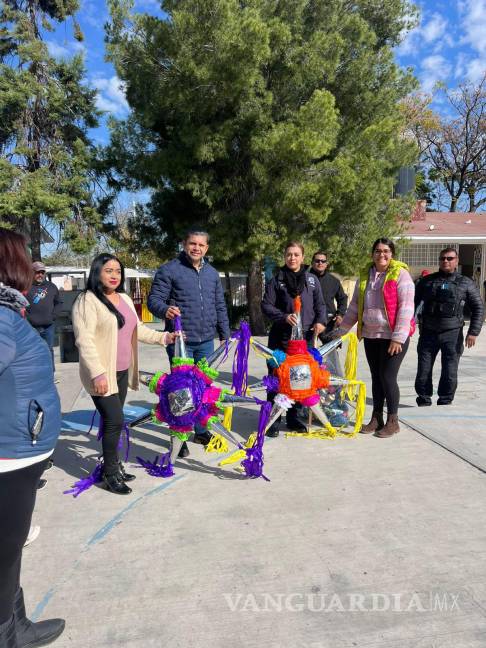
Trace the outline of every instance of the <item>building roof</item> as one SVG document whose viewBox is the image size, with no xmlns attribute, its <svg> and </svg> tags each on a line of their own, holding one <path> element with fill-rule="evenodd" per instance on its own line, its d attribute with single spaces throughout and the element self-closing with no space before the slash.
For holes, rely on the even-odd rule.
<svg viewBox="0 0 486 648">
<path fill-rule="evenodd" d="M 413 240 L 422 240 L 431 242 L 434 240 L 461 241 L 470 242 L 486 240 L 486 213 L 474 212 L 476 213 L 462 212 L 427 212 L 423 210 L 418 206 L 413 215 L 411 223 L 405 223 L 405 236 L 409 237 Z"/>
</svg>

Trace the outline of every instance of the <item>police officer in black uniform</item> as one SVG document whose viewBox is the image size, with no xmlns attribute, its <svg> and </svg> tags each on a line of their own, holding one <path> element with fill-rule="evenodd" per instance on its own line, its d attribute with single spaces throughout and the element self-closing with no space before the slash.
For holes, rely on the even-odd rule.
<svg viewBox="0 0 486 648">
<path fill-rule="evenodd" d="M 438 405 L 448 405 L 453 401 L 457 385 L 457 375 L 459 360 L 464 348 L 463 330 L 464 320 L 464 307 L 470 310 L 470 323 L 465 342 L 468 348 L 473 347 L 480 332 L 484 318 L 484 308 L 478 287 L 470 278 L 461 275 L 457 272 L 458 260 L 457 251 L 453 248 L 446 248 L 440 252 L 439 263 L 439 271 L 422 278 L 416 286 L 415 299 L 416 311 L 419 315 L 418 365 L 415 386 L 417 397 L 416 401 L 418 406 L 427 406 L 432 404 L 431 398 L 433 393 L 432 374 L 434 363 L 439 350 L 441 351 L 441 375 L 438 387 Z"/>
</svg>

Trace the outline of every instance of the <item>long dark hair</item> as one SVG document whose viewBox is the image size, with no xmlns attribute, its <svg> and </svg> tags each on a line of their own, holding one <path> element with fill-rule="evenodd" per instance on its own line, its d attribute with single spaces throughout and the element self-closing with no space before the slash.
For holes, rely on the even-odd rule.
<svg viewBox="0 0 486 648">
<path fill-rule="evenodd" d="M 26 240 L 23 235 L 4 228 L 0 228 L 0 282 L 21 292 L 26 292 L 31 288 L 33 277 L 33 273 L 32 262 L 27 252 L 26 245 Z"/>
<path fill-rule="evenodd" d="M 121 270 L 121 276 L 120 285 L 116 288 L 116 292 L 120 293 L 124 293 L 124 286 L 125 278 L 124 267 L 121 261 L 114 255 L 107 253 L 101 253 L 92 261 L 85 291 L 91 291 L 108 309 L 112 313 L 116 316 L 119 330 L 124 326 L 125 320 L 123 316 L 110 300 L 108 300 L 104 292 L 101 280 L 101 272 L 104 265 L 108 262 L 113 260 L 119 263 Z"/>
</svg>

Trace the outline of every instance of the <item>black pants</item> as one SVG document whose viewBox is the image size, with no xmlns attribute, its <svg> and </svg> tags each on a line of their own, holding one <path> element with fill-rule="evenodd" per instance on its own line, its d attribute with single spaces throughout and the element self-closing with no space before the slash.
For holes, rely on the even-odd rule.
<svg viewBox="0 0 486 648">
<path fill-rule="evenodd" d="M 28 535 L 36 498 L 38 482 L 47 464 L 48 459 L 27 467 L 0 474 L 0 519 L 1 523 L 0 538 L 0 624 L 7 622 L 13 615 L 14 598 L 20 583 L 20 574 L 22 553 L 23 547 Z"/>
<path fill-rule="evenodd" d="M 373 410 L 379 412 L 383 411 L 384 404 L 386 400 L 388 414 L 393 415 L 397 414 L 400 397 L 400 393 L 397 380 L 398 372 L 401 364 L 408 349 L 409 343 L 409 338 L 402 346 L 402 351 L 398 354 L 392 356 L 387 352 L 391 341 L 388 339 L 376 339 L 364 338 L 364 346 L 367 359 L 370 369 L 372 381 Z"/>
<path fill-rule="evenodd" d="M 433 395 L 432 373 L 435 360 L 439 351 L 441 352 L 441 374 L 438 389 L 438 397 L 447 400 L 453 400 L 457 386 L 457 377 L 459 361 L 464 349 L 463 340 L 463 333 L 462 329 L 454 329 L 440 333 L 428 330 L 423 330 L 420 335 L 417 348 L 418 358 L 418 365 L 415 386 L 416 393 L 425 398 L 429 398 Z"/>
<path fill-rule="evenodd" d="M 104 468 L 105 474 L 110 475 L 115 474 L 119 471 L 118 460 L 118 445 L 124 422 L 123 406 L 125 401 L 128 387 L 128 370 L 117 372 L 118 393 L 106 397 L 98 396 L 92 396 L 94 403 L 104 422 L 104 430 L 102 441 Z"/>
</svg>

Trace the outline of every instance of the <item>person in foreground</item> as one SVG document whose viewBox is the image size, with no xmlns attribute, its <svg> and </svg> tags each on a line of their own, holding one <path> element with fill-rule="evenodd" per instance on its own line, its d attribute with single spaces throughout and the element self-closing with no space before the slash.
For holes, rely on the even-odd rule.
<svg viewBox="0 0 486 648">
<path fill-rule="evenodd" d="M 139 321 L 132 300 L 124 291 L 124 267 L 117 257 L 104 252 L 94 259 L 91 266 L 86 289 L 78 298 L 73 306 L 72 317 L 76 343 L 79 350 L 79 368 L 81 381 L 86 390 L 92 397 L 103 423 L 102 445 L 103 449 L 103 480 L 108 490 L 118 494 L 128 494 L 132 491 L 125 483 L 135 479 L 134 475 L 127 474 L 119 460 L 117 448 L 124 423 L 123 407 L 128 387 L 138 390 L 138 341 L 165 346 L 175 340 L 175 334 L 152 330 Z"/>
<path fill-rule="evenodd" d="M 362 427 L 361 432 L 365 434 L 371 433 L 380 438 L 387 438 L 399 432 L 398 413 L 400 394 L 397 379 L 399 368 L 409 347 L 409 339 L 415 328 L 413 317 L 414 311 L 414 283 L 408 271 L 407 265 L 394 259 L 395 249 L 394 242 L 387 238 L 380 238 L 375 241 L 372 247 L 372 262 L 361 272 L 355 288 L 351 303 L 338 331 L 342 335 L 358 322 L 358 339 L 364 338 L 365 351 L 372 379 L 373 412 L 370 422 Z M 383 413 L 385 401 L 387 406 L 387 421 L 385 425 Z"/>
<path fill-rule="evenodd" d="M 276 276 L 267 284 L 261 306 L 262 312 L 272 323 L 268 340 L 268 347 L 273 350 L 279 349 L 285 352 L 292 335 L 293 327 L 297 325 L 297 316 L 294 312 L 294 298 L 299 297 L 301 301 L 301 318 L 303 338 L 307 340 L 308 345 L 312 345 L 313 339 L 324 331 L 327 318 L 325 305 L 318 279 L 314 275 L 307 272 L 304 265 L 304 247 L 300 242 L 292 241 L 287 244 L 284 254 L 285 265 L 281 267 Z M 307 428 L 298 418 L 296 407 L 292 407 L 287 411 L 286 420 L 287 428 L 297 432 L 306 432 Z M 267 431 L 267 436 L 276 437 L 279 433 L 280 422 L 278 418 Z M 276 394 L 268 393 L 269 400 L 273 400 Z"/>
<path fill-rule="evenodd" d="M 49 348 L 24 317 L 28 302 L 24 295 L 29 289 L 32 281 L 32 262 L 28 256 L 24 236 L 0 227 L 0 416 L 1 420 L 0 437 L 0 647 L 5 648 L 33 648 L 51 643 L 64 631 L 65 620 L 53 619 L 34 623 L 27 619 L 20 579 L 22 550 L 28 536 L 35 502 L 38 482 L 55 447 L 61 424 L 60 402 L 53 380 L 52 362 Z"/>
<path fill-rule="evenodd" d="M 464 348 L 463 330 L 464 322 L 464 307 L 469 308 L 471 315 L 465 342 L 468 348 L 473 347 L 482 327 L 484 319 L 484 307 L 478 287 L 473 280 L 457 273 L 459 259 L 455 248 L 445 248 L 439 254 L 439 271 L 423 277 L 416 287 L 415 302 L 419 318 L 418 364 L 415 385 L 417 396 L 416 401 L 418 406 L 430 406 L 433 391 L 432 376 L 434 363 L 439 351 L 441 352 L 441 374 L 438 386 L 438 405 L 447 405 L 452 404 L 457 387 L 458 364 Z"/>
</svg>

